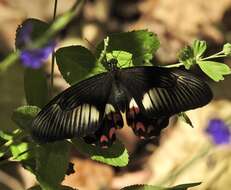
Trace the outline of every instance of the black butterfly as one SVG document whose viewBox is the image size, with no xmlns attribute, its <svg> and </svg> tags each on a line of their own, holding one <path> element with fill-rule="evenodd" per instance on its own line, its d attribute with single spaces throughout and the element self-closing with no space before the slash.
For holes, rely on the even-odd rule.
<svg viewBox="0 0 231 190">
<path fill-rule="evenodd" d="M 127 125 L 131 127 L 137 136 L 144 138 L 148 138 L 158 136 L 161 130 L 167 126 L 170 118 L 174 114 L 206 105 L 212 98 L 212 93 L 208 85 L 203 81 L 186 71 L 175 68 L 174 69 L 152 66 L 148 66 L 134 67 L 119 69 L 115 60 L 108 62 L 108 72 L 102 73 L 80 82 L 67 89 L 50 101 L 39 113 L 34 120 L 32 126 L 32 132 L 34 137 L 41 141 L 53 141 L 76 137 L 84 137 L 86 142 L 102 146 L 110 146 L 115 139 L 115 133 L 116 129 L 122 128 L 124 124 L 121 112 L 125 115 Z"/>
</svg>

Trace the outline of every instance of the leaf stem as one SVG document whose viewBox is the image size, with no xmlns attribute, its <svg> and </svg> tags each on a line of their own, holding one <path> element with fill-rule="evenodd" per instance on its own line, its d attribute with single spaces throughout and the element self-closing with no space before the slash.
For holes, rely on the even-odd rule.
<svg viewBox="0 0 231 190">
<path fill-rule="evenodd" d="M 167 68 L 171 68 L 183 66 L 185 64 L 181 63 L 175 63 L 177 64 L 172 64 L 164 66 L 163 67 Z"/>
<path fill-rule="evenodd" d="M 222 54 L 224 55 L 220 54 L 215 54 L 208 57 L 202 58 L 199 60 L 202 61 L 216 58 L 226 57 L 226 55 Z"/>
<path fill-rule="evenodd" d="M 50 84 L 50 97 L 52 98 L 53 93 L 54 79 L 54 72 L 55 56 L 55 52 L 53 48 L 52 56 L 51 65 L 51 69 Z M 54 6 L 53 19 L 53 23 L 56 17 L 57 9 L 58 0 L 55 0 Z"/>
</svg>

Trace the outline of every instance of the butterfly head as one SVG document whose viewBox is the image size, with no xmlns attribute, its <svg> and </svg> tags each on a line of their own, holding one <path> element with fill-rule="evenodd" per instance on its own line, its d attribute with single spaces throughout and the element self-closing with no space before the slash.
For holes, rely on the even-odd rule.
<svg viewBox="0 0 231 190">
<path fill-rule="evenodd" d="M 113 71 L 118 70 L 118 65 L 117 67 L 118 60 L 114 58 L 110 59 L 107 63 L 107 64 L 109 71 Z"/>
</svg>

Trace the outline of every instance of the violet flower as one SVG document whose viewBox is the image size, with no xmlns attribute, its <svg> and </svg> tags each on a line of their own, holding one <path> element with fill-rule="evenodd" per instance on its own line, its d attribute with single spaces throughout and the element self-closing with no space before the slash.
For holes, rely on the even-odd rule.
<svg viewBox="0 0 231 190">
<path fill-rule="evenodd" d="M 209 122 L 208 126 L 205 131 L 212 139 L 214 143 L 214 144 L 219 145 L 225 144 L 229 144 L 231 140 L 231 134 L 229 126 L 222 120 L 220 119 L 213 119 Z"/>
<path fill-rule="evenodd" d="M 30 68 L 37 69 L 41 67 L 42 65 L 53 51 L 56 45 L 54 41 L 49 43 L 43 47 L 41 48 L 36 48 L 32 49 L 27 48 L 27 45 L 31 42 L 31 38 L 33 27 L 31 23 L 29 23 L 22 26 L 19 31 L 17 37 L 18 47 L 23 50 L 21 50 L 20 59 L 23 65 Z"/>
</svg>

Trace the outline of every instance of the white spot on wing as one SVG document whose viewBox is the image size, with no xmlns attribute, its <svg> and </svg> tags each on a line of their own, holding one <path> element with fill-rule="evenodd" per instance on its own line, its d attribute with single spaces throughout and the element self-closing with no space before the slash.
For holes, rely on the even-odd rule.
<svg viewBox="0 0 231 190">
<path fill-rule="evenodd" d="M 106 104 L 105 109 L 105 114 L 108 114 L 112 112 L 115 112 L 115 108 L 110 104 Z"/>
<path fill-rule="evenodd" d="M 97 122 L 99 119 L 99 112 L 96 107 L 95 107 L 91 105 L 91 109 L 90 110 L 90 105 L 88 104 L 84 104 L 82 105 L 81 116 L 81 124 L 80 122 L 79 124 L 80 117 L 80 112 L 81 106 L 78 107 L 73 110 L 74 114 L 73 112 L 72 119 L 72 125 L 74 125 L 74 120 L 76 120 L 76 123 L 77 125 L 80 124 L 81 126 L 84 125 L 88 125 L 89 120 L 90 122 Z M 89 119 L 90 116 L 90 120 Z"/>
<path fill-rule="evenodd" d="M 89 104 L 84 104 L 82 108 L 82 118 L 81 123 L 82 121 L 81 125 L 88 125 L 90 108 Z"/>
<path fill-rule="evenodd" d="M 98 121 L 99 117 L 99 111 L 95 108 L 97 107 L 92 106 L 91 109 L 91 119 L 90 117 L 91 122 L 95 122 Z"/>
<path fill-rule="evenodd" d="M 153 106 L 150 98 L 148 93 L 145 93 L 143 97 L 142 102 L 143 105 L 146 110 L 153 108 Z"/>
<path fill-rule="evenodd" d="M 154 93 L 157 92 L 151 89 L 150 91 L 149 89 L 149 94 L 151 99 L 153 100 L 151 101 L 155 101 L 155 96 Z"/>
<path fill-rule="evenodd" d="M 133 107 L 137 108 L 138 106 L 134 99 L 135 98 L 132 98 L 129 104 L 129 108 L 133 108 Z"/>
<path fill-rule="evenodd" d="M 79 107 L 78 107 L 73 110 L 72 119 L 72 124 L 71 124 L 73 127 L 76 120 L 78 115 L 77 116 L 78 112 Z M 76 114 L 76 112 L 77 112 L 77 113 Z"/>
</svg>

